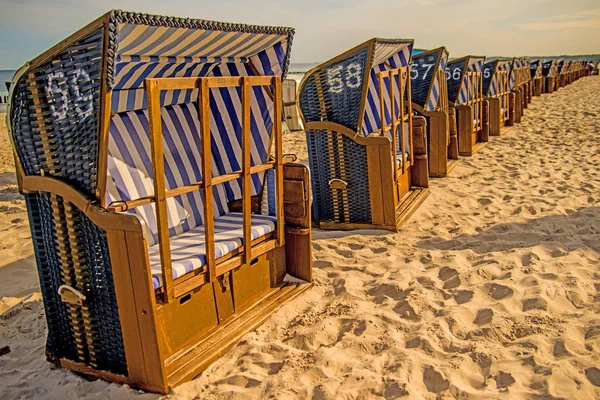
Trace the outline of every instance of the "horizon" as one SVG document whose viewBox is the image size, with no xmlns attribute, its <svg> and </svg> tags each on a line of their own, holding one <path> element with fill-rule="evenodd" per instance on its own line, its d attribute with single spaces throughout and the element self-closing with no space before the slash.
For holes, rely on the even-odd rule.
<svg viewBox="0 0 600 400">
<path fill-rule="evenodd" d="M 106 0 L 101 6 L 90 0 L 0 0 L 0 6 L 3 12 L 0 18 L 0 70 L 14 70 L 113 8 L 119 8 L 153 14 L 262 25 L 280 25 L 296 27 L 291 62 L 295 64 L 321 62 L 305 60 L 326 60 L 372 37 L 407 37 L 415 39 L 415 46 L 421 48 L 433 48 L 445 46 L 453 58 L 468 54 L 496 54 L 503 57 L 524 56 L 535 53 L 546 55 L 532 57 L 568 57 L 600 54 L 600 43 L 596 39 L 600 34 L 600 7 L 593 0 L 575 0 L 566 4 L 558 0 L 533 0 L 525 4 L 520 0 L 504 0 L 501 4 L 471 0 L 399 0 L 375 0 L 367 4 L 352 0 L 308 0 L 304 2 L 281 2 L 253 0 L 223 0 L 218 3 L 202 0 L 194 4 L 181 0 L 173 0 L 167 4 L 161 0 Z"/>
</svg>

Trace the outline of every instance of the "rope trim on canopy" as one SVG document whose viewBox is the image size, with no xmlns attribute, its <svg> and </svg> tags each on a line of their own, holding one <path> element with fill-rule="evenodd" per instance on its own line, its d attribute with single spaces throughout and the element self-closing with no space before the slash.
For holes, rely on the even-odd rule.
<svg viewBox="0 0 600 400">
<path fill-rule="evenodd" d="M 285 36 L 287 41 L 286 53 L 281 76 L 285 78 L 289 67 L 290 55 L 290 49 L 293 41 L 293 37 L 295 32 L 294 28 L 286 27 L 251 25 L 221 22 L 207 20 L 187 18 L 179 18 L 116 10 L 110 12 L 108 24 L 107 80 L 107 85 L 111 90 L 114 85 L 114 71 L 118 46 L 118 34 L 120 24 L 141 24 L 151 26 L 159 26 L 181 28 L 211 30 L 215 31 L 249 33 Z"/>
</svg>

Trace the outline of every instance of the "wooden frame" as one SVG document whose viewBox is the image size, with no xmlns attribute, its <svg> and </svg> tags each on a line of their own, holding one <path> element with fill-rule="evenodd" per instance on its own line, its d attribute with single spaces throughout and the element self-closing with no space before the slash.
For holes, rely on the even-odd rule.
<svg viewBox="0 0 600 400">
<path fill-rule="evenodd" d="M 462 78 L 463 85 L 467 84 L 467 101 L 454 107 L 457 111 L 459 156 L 470 156 L 479 151 L 486 145 L 489 140 L 489 102 L 483 98 L 482 85 L 482 72 L 467 72 L 465 67 Z"/>
<path fill-rule="evenodd" d="M 413 124 L 413 129 L 418 130 L 425 130 L 427 133 L 428 143 L 429 177 L 434 177 L 438 178 L 445 177 L 459 164 L 458 138 L 457 134 L 455 108 L 449 106 L 446 71 L 440 68 L 441 61 L 447 59 L 447 53 L 444 47 L 418 53 L 418 57 L 425 57 L 432 54 L 441 53 L 438 57 L 437 62 L 433 67 L 436 72 L 429 85 L 427 99 L 431 96 L 436 79 L 440 84 L 439 89 L 439 99 L 435 110 L 426 110 L 420 105 L 413 102 L 412 107 L 419 114 L 427 118 L 424 125 L 421 120 L 416 120 Z"/>
<path fill-rule="evenodd" d="M 506 127 L 513 123 L 510 121 L 511 109 L 511 98 L 514 102 L 514 95 L 512 98 L 508 88 L 509 72 L 505 70 L 500 70 L 499 61 L 495 61 L 496 63 L 492 72 L 492 79 L 496 79 L 496 84 L 498 88 L 495 94 L 486 98 L 489 104 L 489 132 L 490 136 L 498 136 L 507 132 L 510 128 Z"/>
<path fill-rule="evenodd" d="M 377 82 L 396 80 L 400 86 L 392 88 L 391 103 L 388 115 L 393 115 L 392 122 L 365 136 L 362 133 L 369 84 L 360 84 L 360 94 L 356 125 L 350 128 L 339 123 L 328 120 L 323 88 L 325 84 L 319 74 L 334 64 L 340 63 L 359 52 L 366 51 L 366 61 L 360 76 L 360 82 L 369 82 L 377 44 L 410 44 L 412 40 L 400 39 L 383 39 L 373 38 L 329 60 L 307 72 L 300 85 L 300 99 L 310 77 L 314 78 L 314 89 L 318 98 L 320 111 L 320 120 L 308 120 L 301 108 L 301 115 L 307 136 L 313 131 L 326 132 L 327 135 L 342 137 L 364 147 L 366 154 L 367 171 L 346 171 L 345 164 L 341 179 L 331 179 L 328 186 L 335 203 L 333 218 L 316 222 L 321 229 L 351 230 L 358 229 L 381 229 L 397 231 L 429 195 L 428 182 L 427 140 L 425 130 L 413 129 L 413 124 L 409 67 L 391 68 L 379 73 L 375 78 Z M 368 188 L 362 187 L 354 189 L 368 191 L 370 214 L 370 220 L 351 223 L 349 213 L 348 184 L 343 174 L 367 174 Z M 409 159 L 398 161 L 395 154 L 398 148 L 404 148 L 410 142 L 411 155 Z M 400 97 L 399 112 L 394 111 L 394 92 Z M 338 148 L 323 149 L 323 151 L 343 151 L 342 141 L 338 139 Z M 405 143 L 404 124 L 408 124 L 408 142 Z M 379 87 L 379 103 L 380 109 L 384 102 Z M 343 207 L 336 206 L 341 200 Z"/>
<path fill-rule="evenodd" d="M 273 158 L 263 165 L 250 166 L 250 91 L 253 86 L 270 86 L 274 88 L 274 118 L 282 117 L 281 82 L 280 77 L 212 77 L 208 78 L 152 78 L 144 81 L 148 97 L 154 183 L 154 196 L 127 202 L 126 209 L 155 202 L 159 229 L 159 243 L 164 287 L 154 291 L 143 222 L 135 215 L 106 209 L 60 180 L 44 176 L 23 176 L 19 169 L 19 180 L 23 193 L 47 193 L 83 213 L 106 234 L 127 366 L 127 376 L 96 369 L 85 361 L 60 358 L 47 350 L 47 358 L 57 365 L 94 377 L 108 380 L 152 392 L 168 393 L 172 387 L 192 379 L 234 345 L 245 334 L 258 326 L 283 303 L 292 299 L 310 287 L 312 279 L 312 265 L 309 173 L 305 166 L 298 164 L 283 164 L 281 124 L 273 124 L 275 150 Z M 173 88 L 199 88 L 199 115 L 202 137 L 203 181 L 167 191 L 164 182 L 160 104 L 160 91 Z M 206 233 L 207 261 L 204 268 L 174 280 L 170 266 L 171 260 L 165 203 L 165 199 L 193 190 L 203 190 L 205 194 L 204 210 Z M 242 87 L 243 165 L 240 171 L 216 177 L 211 176 L 209 89 L 224 87 Z M 220 259 L 215 259 L 212 205 L 212 185 L 240 178 L 243 183 L 243 249 Z M 277 230 L 271 235 L 252 241 L 250 230 L 251 198 L 249 188 L 250 174 L 275 169 L 277 204 Z M 293 284 L 282 280 L 287 273 L 301 281 Z M 67 297 L 62 297 L 64 302 L 75 301 Z"/>
</svg>

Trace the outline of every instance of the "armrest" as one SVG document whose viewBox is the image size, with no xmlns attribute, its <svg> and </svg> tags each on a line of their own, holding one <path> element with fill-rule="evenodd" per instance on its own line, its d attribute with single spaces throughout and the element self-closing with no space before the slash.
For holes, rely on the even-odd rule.
<svg viewBox="0 0 600 400">
<path fill-rule="evenodd" d="M 24 194 L 35 192 L 44 192 L 59 196 L 71 203 L 83 212 L 95 224 L 99 227 L 105 230 L 110 229 L 143 233 L 143 229 L 142 224 L 138 218 L 131 214 L 123 214 L 111 212 L 103 209 L 71 186 L 56 178 L 41 176 L 24 176 L 22 179 L 22 189 Z"/>
</svg>

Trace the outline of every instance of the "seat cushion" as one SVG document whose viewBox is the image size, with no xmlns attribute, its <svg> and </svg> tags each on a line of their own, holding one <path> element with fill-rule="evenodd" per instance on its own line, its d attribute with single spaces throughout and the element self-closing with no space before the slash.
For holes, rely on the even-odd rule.
<svg viewBox="0 0 600 400">
<path fill-rule="evenodd" d="M 206 254 L 204 230 L 204 226 L 198 226 L 186 232 L 170 238 L 173 280 L 202 267 L 206 264 Z M 215 258 L 218 259 L 243 246 L 243 213 L 229 213 L 215 219 Z M 259 215 L 252 215 L 251 220 L 253 241 L 275 230 L 276 218 L 271 216 Z M 154 289 L 160 288 L 163 284 L 159 248 L 158 244 L 149 247 L 149 253 Z"/>
</svg>

